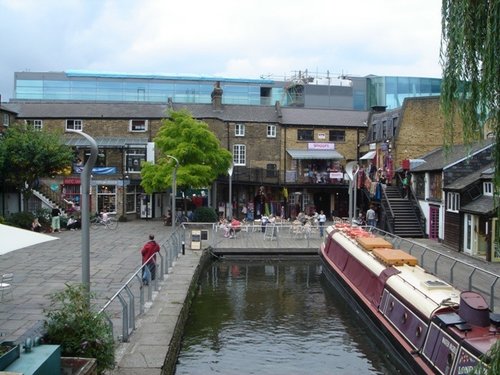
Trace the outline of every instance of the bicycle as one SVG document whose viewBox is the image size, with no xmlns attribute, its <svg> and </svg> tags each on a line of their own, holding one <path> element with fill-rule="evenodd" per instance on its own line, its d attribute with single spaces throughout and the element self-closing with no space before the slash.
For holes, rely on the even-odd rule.
<svg viewBox="0 0 500 375">
<path fill-rule="evenodd" d="M 109 217 L 105 219 L 100 218 L 102 217 L 96 216 L 95 218 L 91 219 L 91 226 L 93 229 L 97 229 L 102 226 L 103 226 L 107 229 L 113 230 L 117 228 L 118 224 L 118 220 L 114 217 Z"/>
</svg>

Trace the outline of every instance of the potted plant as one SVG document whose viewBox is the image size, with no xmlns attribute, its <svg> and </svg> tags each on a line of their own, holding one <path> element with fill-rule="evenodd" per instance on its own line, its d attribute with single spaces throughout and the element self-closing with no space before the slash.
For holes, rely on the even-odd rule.
<svg viewBox="0 0 500 375">
<path fill-rule="evenodd" d="M 51 295 L 52 309 L 46 311 L 47 320 L 43 323 L 46 331 L 44 341 L 49 344 L 57 344 L 61 346 L 61 357 L 95 358 L 97 366 L 97 373 L 101 374 L 107 369 L 114 368 L 114 356 L 115 344 L 111 328 L 105 315 L 97 313 L 88 302 L 94 296 L 85 289 L 83 285 L 79 284 L 71 285 L 66 283 L 66 288 Z"/>
<path fill-rule="evenodd" d="M 18 358 L 20 357 L 20 347 L 13 342 L 7 341 L 3 341 L 5 342 L 0 343 L 0 371 L 2 371 Z"/>
</svg>

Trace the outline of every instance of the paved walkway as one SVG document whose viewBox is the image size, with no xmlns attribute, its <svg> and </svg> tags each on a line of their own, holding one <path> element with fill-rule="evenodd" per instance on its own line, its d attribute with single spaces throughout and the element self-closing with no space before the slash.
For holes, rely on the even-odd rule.
<svg viewBox="0 0 500 375">
<path fill-rule="evenodd" d="M 15 278 L 14 299 L 0 303 L 0 332 L 3 336 L 2 340 L 24 341 L 24 337 L 31 337 L 39 330 L 44 317 L 43 310 L 49 307 L 48 295 L 55 291 L 63 289 L 66 282 L 81 282 L 81 231 L 64 231 L 54 234 L 58 240 L 26 248 L 0 256 L 0 272 L 14 272 Z M 109 373 L 114 375 L 151 374 L 159 375 L 191 282 L 202 252 L 189 250 L 189 242 L 184 256 L 180 255 L 155 296 L 153 304 L 137 323 L 136 330 L 131 336 L 129 342 L 120 344 L 117 353 L 117 368 Z M 151 232 L 161 244 L 172 234 L 172 228 L 164 226 L 161 221 L 137 221 L 120 223 L 117 230 L 113 231 L 104 229 L 91 230 L 91 290 L 106 298 L 111 297 L 140 265 L 141 260 L 139 250 Z M 427 246 L 445 254 L 463 259 L 468 262 L 500 275 L 500 264 L 493 264 L 457 253 L 436 242 L 428 240 L 418 240 Z M 225 244 L 230 244 L 235 247 L 248 247 L 244 236 L 240 241 L 225 240 Z"/>
<path fill-rule="evenodd" d="M 1 340 L 22 341 L 25 334 L 30 334 L 39 327 L 45 317 L 43 310 L 49 307 L 50 303 L 48 296 L 55 291 L 62 290 L 67 282 L 81 283 L 81 231 L 64 231 L 52 234 L 60 239 L 22 249 L 0 256 L 0 273 L 14 272 L 14 299 L 0 302 L 0 328 Z M 157 242 L 165 241 L 170 235 L 173 229 L 164 226 L 161 221 L 151 221 L 137 220 L 132 222 L 119 223 L 118 228 L 112 231 L 104 228 L 90 229 L 90 263 L 91 291 L 95 292 L 101 297 L 111 297 L 141 264 L 140 248 L 147 241 L 149 233 L 155 234 Z"/>
</svg>

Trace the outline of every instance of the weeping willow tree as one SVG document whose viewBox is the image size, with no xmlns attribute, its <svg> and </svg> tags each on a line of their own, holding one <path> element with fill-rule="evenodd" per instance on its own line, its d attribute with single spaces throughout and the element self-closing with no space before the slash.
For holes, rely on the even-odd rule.
<svg viewBox="0 0 500 375">
<path fill-rule="evenodd" d="M 465 142 L 469 144 L 484 137 L 486 132 L 496 141 L 494 149 L 495 170 L 494 179 L 494 201 L 497 208 L 496 215 L 500 217 L 499 199 L 500 195 L 500 115 L 500 0 L 442 0 L 442 23 L 441 62 L 443 69 L 441 93 L 441 103 L 446 121 L 445 141 L 447 145 L 453 144 L 453 136 L 456 116 L 460 116 Z M 488 370 L 478 367 L 474 373 L 487 374 L 500 374 L 500 341 L 488 353 L 490 365 Z M 500 225 L 497 225 L 493 238 L 496 246 L 500 249 Z"/>
<path fill-rule="evenodd" d="M 494 178 L 494 197 L 496 206 L 499 207 L 500 187 L 500 79 L 500 0 L 442 0 L 442 22 L 441 63 L 443 70 L 441 93 L 441 105 L 446 118 L 445 137 L 447 146 L 453 144 L 453 130 L 456 125 L 455 117 L 459 115 L 463 127 L 464 141 L 469 144 L 483 138 L 486 134 L 495 139 L 496 143 L 494 149 L 495 171 Z M 493 238 L 496 246 L 500 246 L 500 231 L 497 224 L 497 230 Z M 495 214 L 500 218 L 500 207 Z"/>
<path fill-rule="evenodd" d="M 500 0 L 442 0 L 442 28 L 441 61 L 443 68 L 443 75 L 441 93 L 441 103 L 446 119 L 446 140 L 449 145 L 453 143 L 453 129 L 456 123 L 455 116 L 461 116 L 464 137 L 467 142 L 472 142 L 484 137 L 485 131 L 489 130 L 496 141 L 495 154 L 495 165 L 500 165 L 499 139 L 500 135 L 499 129 L 500 123 Z M 497 167 L 495 175 L 495 191 L 498 196 L 500 184 L 500 171 Z"/>
</svg>

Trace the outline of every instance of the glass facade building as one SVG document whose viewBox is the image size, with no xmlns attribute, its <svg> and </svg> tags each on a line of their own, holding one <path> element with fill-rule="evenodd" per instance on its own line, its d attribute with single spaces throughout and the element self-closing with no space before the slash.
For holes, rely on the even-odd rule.
<svg viewBox="0 0 500 375">
<path fill-rule="evenodd" d="M 403 77 L 370 77 L 368 80 L 368 94 L 370 107 L 377 106 L 385 106 L 388 110 L 401 107 L 405 98 L 409 97 L 440 96 L 441 79 L 433 78 Z"/>
<path fill-rule="evenodd" d="M 377 76 L 353 77 L 351 85 L 346 87 L 329 86 L 313 84 L 306 84 L 302 87 L 300 100 L 290 100 L 290 86 L 288 82 L 265 79 L 248 79 L 205 77 L 171 76 L 147 74 L 129 74 L 74 71 L 64 72 L 15 72 L 15 100 L 118 102 L 137 102 L 166 103 L 170 97 L 174 103 L 197 103 L 204 104 L 211 103 L 211 94 L 215 83 L 219 81 L 223 91 L 222 104 L 273 106 L 278 100 L 282 106 L 303 106 L 313 108 L 324 108 L 358 110 L 368 110 L 374 106 L 385 106 L 388 110 L 400 107 L 405 97 L 431 96 L 440 94 L 441 79 L 433 78 L 401 77 L 381 77 Z"/>
</svg>

